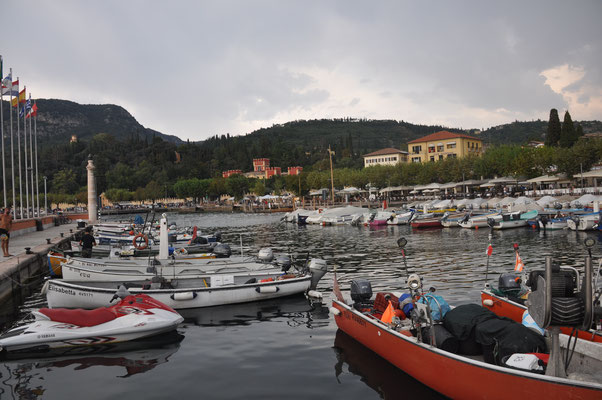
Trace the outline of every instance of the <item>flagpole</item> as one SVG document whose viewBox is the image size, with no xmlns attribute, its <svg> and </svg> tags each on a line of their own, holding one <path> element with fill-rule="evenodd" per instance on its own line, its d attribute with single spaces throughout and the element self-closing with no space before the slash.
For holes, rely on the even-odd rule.
<svg viewBox="0 0 602 400">
<path fill-rule="evenodd" d="M 14 157 L 13 129 L 12 112 L 12 95 L 13 91 L 12 78 L 12 67 L 10 70 L 11 83 L 10 100 L 9 110 L 10 118 L 11 149 L 11 165 L 12 185 L 13 201 L 12 205 L 13 205 L 13 217 L 15 220 L 17 215 L 16 206 L 15 178 Z"/>
<path fill-rule="evenodd" d="M 19 189 L 20 195 L 19 199 L 20 215 L 21 220 L 24 218 L 23 209 L 23 204 L 22 181 L 22 171 L 21 166 L 22 168 L 21 155 L 21 144 L 20 125 L 20 121 L 18 113 L 19 107 L 19 94 L 17 94 L 17 103 L 16 107 L 17 125 L 18 150 L 19 174 Z M 19 80 L 18 76 L 16 80 Z"/>
<path fill-rule="evenodd" d="M 38 217 L 40 217 L 39 194 L 39 184 L 38 161 L 38 156 L 37 133 L 37 107 L 36 103 L 34 103 L 35 107 L 35 114 L 33 115 L 34 121 L 34 127 L 35 149 L 35 162 L 36 184 L 36 204 Z"/>
<path fill-rule="evenodd" d="M 2 84 L 0 84 L 0 134 L 2 137 L 2 142 L 1 146 L 2 152 L 2 164 L 3 186 L 3 193 L 4 207 L 8 206 L 7 205 L 6 181 L 5 164 L 5 149 L 4 132 L 3 127 L 4 129 L 3 110 L 3 93 Z M 3 83 L 4 80 L 2 67 L 0 67 L 0 83 Z M 3 62 L 1 54 L 0 54 L 0 66 Z M 12 90 L 12 77 L 11 79 L 11 92 Z"/>
<path fill-rule="evenodd" d="M 29 128 L 30 158 L 31 182 L 31 197 L 32 201 L 31 206 L 32 217 L 35 217 L 35 202 L 34 179 L 34 170 L 33 165 L 34 167 L 33 154 L 33 133 L 32 120 L 31 116 L 27 117 L 28 111 L 31 112 L 31 92 L 29 95 L 29 104 L 30 108 L 29 110 L 25 109 L 25 116 L 29 121 Z"/>
<path fill-rule="evenodd" d="M 28 169 L 29 165 L 28 160 L 28 156 L 27 125 L 25 109 L 26 104 L 24 104 L 23 109 L 24 133 L 24 152 L 25 186 L 25 191 L 26 207 L 25 212 L 26 218 L 30 218 L 29 209 L 29 182 Z M 26 88 L 24 85 L 24 91 Z"/>
</svg>

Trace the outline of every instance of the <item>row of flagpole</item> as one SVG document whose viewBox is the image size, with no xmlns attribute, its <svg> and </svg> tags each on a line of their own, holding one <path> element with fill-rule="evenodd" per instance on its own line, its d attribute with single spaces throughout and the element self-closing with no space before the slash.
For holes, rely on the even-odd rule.
<svg viewBox="0 0 602 400">
<path fill-rule="evenodd" d="M 19 92 L 19 78 L 13 81 L 11 68 L 9 74 L 4 78 L 2 55 L 0 58 L 0 77 L 1 81 L 0 98 L 0 129 L 2 158 L 3 206 L 7 207 L 9 203 L 7 197 L 6 163 L 3 103 L 5 94 L 9 96 L 10 165 L 11 172 L 13 217 L 17 219 L 40 217 L 39 198 L 39 187 L 37 137 L 37 104 L 32 102 L 30 92 L 28 100 L 26 96 L 26 86 Z M 13 125 L 13 108 L 15 108 L 16 124 L 18 175 L 18 181 L 15 180 L 15 153 Z M 24 210 L 23 185 L 23 173 L 22 166 L 24 167 L 25 189 L 25 208 Z M 17 208 L 16 183 L 19 187 L 19 202 Z M 20 119 L 23 118 L 23 134 L 21 134 Z M 21 148 L 21 137 L 23 137 L 23 163 Z M 29 150 L 28 147 L 28 124 L 29 126 Z M 31 208 L 30 205 L 30 190 L 31 192 Z"/>
</svg>

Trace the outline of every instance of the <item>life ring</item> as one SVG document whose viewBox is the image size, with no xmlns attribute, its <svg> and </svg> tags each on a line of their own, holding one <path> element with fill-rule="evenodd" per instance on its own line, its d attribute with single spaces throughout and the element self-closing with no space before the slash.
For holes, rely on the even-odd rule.
<svg viewBox="0 0 602 400">
<path fill-rule="evenodd" d="M 138 250 L 143 250 L 147 248 L 148 246 L 148 236 L 142 233 L 138 233 L 140 234 L 135 235 L 133 239 L 133 246 Z M 144 242 L 143 244 L 139 244 L 139 238 L 142 238 Z"/>
</svg>

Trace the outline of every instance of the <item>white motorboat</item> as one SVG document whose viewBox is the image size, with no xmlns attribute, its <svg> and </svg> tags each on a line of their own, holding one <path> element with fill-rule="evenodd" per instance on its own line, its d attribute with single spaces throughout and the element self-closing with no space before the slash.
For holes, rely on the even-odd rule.
<svg viewBox="0 0 602 400">
<path fill-rule="evenodd" d="M 519 211 L 508 213 L 502 213 L 492 217 L 488 218 L 488 225 L 494 229 L 507 229 L 512 228 L 523 227 L 528 225 L 527 221 L 530 219 L 534 219 L 539 213 L 535 210 L 524 212 Z"/>
<path fill-rule="evenodd" d="M 600 219 L 600 214 L 597 212 L 591 213 L 574 216 L 567 220 L 567 225 L 569 229 L 579 231 L 584 231 L 593 230 L 598 223 Z"/>
<path fill-rule="evenodd" d="M 477 228 L 488 227 L 488 219 L 493 217 L 499 215 L 499 212 L 492 213 L 475 215 L 468 214 L 462 219 L 458 223 L 459 227 L 471 229 Z"/>
<path fill-rule="evenodd" d="M 387 224 L 390 225 L 404 225 L 408 224 L 415 212 L 416 211 L 412 210 L 410 211 L 399 213 L 395 213 L 393 217 L 391 219 L 387 220 Z"/>
<path fill-rule="evenodd" d="M 326 272 L 326 261 L 319 259 L 312 259 L 309 264 L 307 270 L 296 273 L 282 274 L 278 276 L 258 280 L 240 275 L 224 273 L 212 276 L 209 280 L 205 279 L 179 279 L 168 281 L 164 279 L 156 279 L 149 283 L 130 283 L 128 290 L 133 294 L 146 294 L 175 309 L 206 307 L 263 300 L 303 293 L 315 287 L 317 283 Z M 47 300 L 50 307 L 76 307 L 89 309 L 108 305 L 115 290 L 115 282 L 88 282 L 84 284 L 77 282 L 68 282 L 64 280 L 48 280 L 43 290 L 46 294 Z"/>
<path fill-rule="evenodd" d="M 551 219 L 544 216 L 541 216 L 537 222 L 540 229 L 547 230 L 560 230 L 568 228 L 568 223 L 569 217 L 551 218 Z"/>
<path fill-rule="evenodd" d="M 7 332 L 0 337 L 0 349 L 7 352 L 30 351 L 34 349 L 41 351 L 58 348 L 107 344 L 128 341 L 156 335 L 174 330 L 183 319 L 175 310 L 151 297 L 144 294 L 129 295 L 128 291 L 121 291 L 122 300 L 113 306 L 109 305 L 117 295 L 114 288 L 107 293 L 106 304 L 94 310 L 47 309 L 43 308 L 32 312 L 35 318 L 33 322 L 24 326 L 17 327 Z"/>
</svg>

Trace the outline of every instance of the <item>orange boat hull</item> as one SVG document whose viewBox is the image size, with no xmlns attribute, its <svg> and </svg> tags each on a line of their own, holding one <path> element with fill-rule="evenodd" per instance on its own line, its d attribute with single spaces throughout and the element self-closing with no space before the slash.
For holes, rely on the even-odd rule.
<svg viewBox="0 0 602 400">
<path fill-rule="evenodd" d="M 514 398 L 559 400 L 576 399 L 602 399 L 602 385 L 590 384 L 553 378 L 501 367 L 473 360 L 469 358 L 445 352 L 438 349 L 415 341 L 406 334 L 385 328 L 382 324 L 335 301 L 332 305 L 341 312 L 335 316 L 335 321 L 340 329 L 408 374 L 438 392 L 453 399 L 464 399 L 481 398 L 506 400 Z"/>
</svg>

